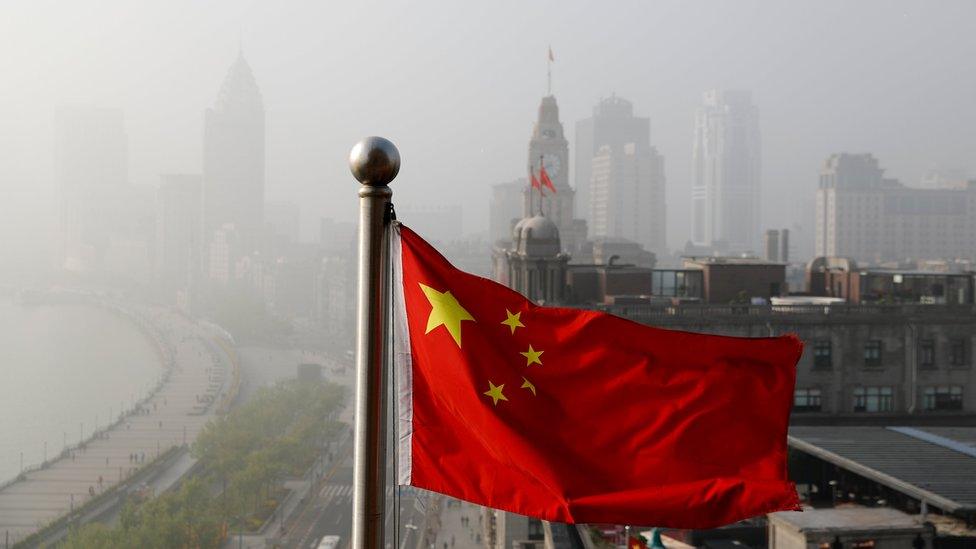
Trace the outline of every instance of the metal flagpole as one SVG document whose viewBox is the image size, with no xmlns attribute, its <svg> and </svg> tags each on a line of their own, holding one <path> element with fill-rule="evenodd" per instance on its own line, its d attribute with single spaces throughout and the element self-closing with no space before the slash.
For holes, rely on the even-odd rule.
<svg viewBox="0 0 976 549">
<path fill-rule="evenodd" d="M 386 397 L 388 377 L 384 360 L 388 314 L 386 309 L 389 278 L 387 228 L 390 220 L 392 191 L 388 185 L 397 175 L 400 165 L 399 152 L 393 143 L 381 137 L 367 137 L 356 144 L 350 152 L 349 163 L 353 176 L 364 185 L 360 188 L 359 255 L 355 413 L 352 542 L 352 549 L 384 549 L 384 530 L 386 463 Z"/>
<path fill-rule="evenodd" d="M 543 215 L 543 202 L 544 196 L 543 194 L 542 171 L 544 167 L 544 155 L 540 154 L 540 163 L 539 186 L 539 193 L 540 197 L 539 206 L 539 216 Z"/>
</svg>

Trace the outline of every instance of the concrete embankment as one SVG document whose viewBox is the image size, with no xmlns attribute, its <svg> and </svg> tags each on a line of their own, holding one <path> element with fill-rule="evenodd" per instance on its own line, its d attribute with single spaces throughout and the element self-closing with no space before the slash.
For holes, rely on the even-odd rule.
<svg viewBox="0 0 976 549">
<path fill-rule="evenodd" d="M 164 373 L 155 389 L 109 426 L 97 432 L 94 436 L 43 464 L 31 468 L 17 478 L 0 487 L 0 543 L 21 541 L 45 527 L 68 518 L 79 519 L 90 510 L 85 503 L 98 502 L 120 492 L 114 488 L 124 484 L 126 495 L 138 487 L 141 470 L 172 449 L 191 443 L 229 397 L 228 393 L 235 385 L 236 358 L 231 348 L 219 340 L 223 337 L 211 327 L 164 309 L 120 309 L 116 312 L 130 316 L 157 346 Z"/>
</svg>

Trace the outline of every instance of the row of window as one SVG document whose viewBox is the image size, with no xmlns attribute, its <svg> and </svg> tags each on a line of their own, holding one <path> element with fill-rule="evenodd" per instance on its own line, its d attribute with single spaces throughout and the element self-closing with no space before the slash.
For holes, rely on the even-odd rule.
<svg viewBox="0 0 976 549">
<path fill-rule="evenodd" d="M 955 367 L 968 366 L 970 362 L 969 338 L 951 338 L 948 343 L 948 361 L 950 365 Z M 814 367 L 827 369 L 832 368 L 832 345 L 830 340 L 815 340 L 813 344 Z M 935 368 L 936 354 L 936 343 L 934 339 L 927 338 L 919 340 L 918 347 L 918 362 L 920 367 Z M 863 350 L 864 367 L 882 367 L 883 342 L 879 340 L 870 340 L 865 343 Z"/>
<path fill-rule="evenodd" d="M 894 389 L 889 386 L 856 387 L 853 392 L 853 412 L 894 412 Z M 922 407 L 925 411 L 962 410 L 963 406 L 963 387 L 958 385 L 924 387 L 922 395 Z M 817 388 L 795 389 L 793 408 L 795 412 L 822 412 L 823 402 L 821 389 Z"/>
</svg>

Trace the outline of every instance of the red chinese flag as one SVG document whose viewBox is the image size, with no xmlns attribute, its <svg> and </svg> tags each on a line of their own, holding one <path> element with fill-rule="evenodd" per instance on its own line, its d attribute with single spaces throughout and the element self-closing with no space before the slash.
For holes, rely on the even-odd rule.
<svg viewBox="0 0 976 549">
<path fill-rule="evenodd" d="M 454 268 L 432 247 L 405 226 L 392 228 L 394 340 L 398 423 L 398 483 L 438 492 L 482 505 L 552 521 L 571 523 L 608 523 L 706 529 L 768 512 L 799 509 L 794 484 L 787 479 L 787 428 L 801 343 L 795 336 L 750 339 L 688 333 L 654 328 L 596 311 L 537 306 L 510 288 Z"/>
<path fill-rule="evenodd" d="M 541 189 L 541 186 L 539 181 L 536 177 L 534 173 L 530 173 L 530 175 L 531 187 L 535 189 Z"/>
<path fill-rule="evenodd" d="M 553 193 L 556 193 L 556 189 L 553 184 L 543 165 L 540 169 L 540 177 L 542 184 L 549 188 Z"/>
</svg>

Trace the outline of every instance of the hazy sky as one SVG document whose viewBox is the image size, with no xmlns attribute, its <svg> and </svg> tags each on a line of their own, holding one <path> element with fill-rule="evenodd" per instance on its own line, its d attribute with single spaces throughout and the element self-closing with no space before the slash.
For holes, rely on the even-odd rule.
<svg viewBox="0 0 976 549">
<path fill-rule="evenodd" d="M 134 184 L 156 185 L 159 173 L 201 171 L 202 120 L 241 42 L 264 96 L 268 122 L 268 199 L 301 202 L 305 235 L 310 237 L 320 215 L 352 220 L 356 213 L 356 186 L 345 163 L 349 148 L 362 135 L 379 134 L 396 141 L 404 164 L 394 188 L 399 203 L 464 204 L 466 232 L 486 230 L 488 186 L 523 175 L 527 143 L 545 81 L 545 48 L 551 43 L 556 56 L 553 84 L 570 141 L 575 121 L 588 115 L 597 100 L 614 92 L 634 102 L 637 114 L 651 117 L 652 142 L 666 158 L 669 244 L 682 246 L 689 230 L 691 137 L 694 111 L 704 90 L 715 86 L 751 89 L 760 112 L 763 147 L 764 227 L 812 220 L 810 209 L 820 164 L 832 151 L 874 152 L 890 175 L 914 184 L 930 167 L 961 168 L 976 176 L 976 151 L 976 2 L 780 2 L 466 2 L 175 2 L 18 2 L 0 1 L 0 222 L 6 244 L 45 242 L 56 219 L 52 161 L 53 114 L 57 104 L 79 102 L 124 109 L 130 149 L 130 178 Z"/>
</svg>

